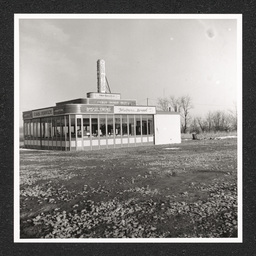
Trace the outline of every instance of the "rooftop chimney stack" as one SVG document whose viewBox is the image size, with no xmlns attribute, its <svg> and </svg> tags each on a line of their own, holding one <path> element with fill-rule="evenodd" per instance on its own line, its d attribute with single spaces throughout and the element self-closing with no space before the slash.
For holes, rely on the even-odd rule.
<svg viewBox="0 0 256 256">
<path fill-rule="evenodd" d="M 101 59 L 100 58 L 97 62 L 97 92 L 100 93 L 106 93 L 107 90 L 106 85 L 105 68 L 105 61 Z"/>
</svg>

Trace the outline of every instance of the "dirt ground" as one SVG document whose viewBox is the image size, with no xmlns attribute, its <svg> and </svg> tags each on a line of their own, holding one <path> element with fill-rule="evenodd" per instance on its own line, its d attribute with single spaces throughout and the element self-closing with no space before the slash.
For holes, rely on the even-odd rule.
<svg viewBox="0 0 256 256">
<path fill-rule="evenodd" d="M 188 140 L 178 144 L 129 148 L 76 152 L 32 150 L 20 149 L 20 238 L 111 238 L 152 237 L 156 238 L 169 237 L 237 237 L 237 140 L 233 138 L 219 140 Z"/>
</svg>

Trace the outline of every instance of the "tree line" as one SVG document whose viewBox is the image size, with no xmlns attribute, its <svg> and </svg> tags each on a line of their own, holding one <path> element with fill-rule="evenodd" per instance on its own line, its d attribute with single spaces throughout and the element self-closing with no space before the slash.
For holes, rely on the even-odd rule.
<svg viewBox="0 0 256 256">
<path fill-rule="evenodd" d="M 172 111 L 179 112 L 181 116 L 181 133 L 194 132 L 198 133 L 205 132 L 215 132 L 222 131 L 228 132 L 237 130 L 237 110 L 235 105 L 234 110 L 225 111 L 221 110 L 213 111 L 209 111 L 205 116 L 201 116 L 193 117 L 191 114 L 191 110 L 193 107 L 192 98 L 188 95 L 179 97 L 172 96 L 168 97 L 158 98 L 157 106 L 159 110 L 166 111 Z"/>
</svg>

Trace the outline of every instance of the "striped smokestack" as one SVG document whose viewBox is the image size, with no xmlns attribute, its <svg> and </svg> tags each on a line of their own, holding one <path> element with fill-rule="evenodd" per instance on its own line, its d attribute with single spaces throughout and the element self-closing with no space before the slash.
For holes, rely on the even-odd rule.
<svg viewBox="0 0 256 256">
<path fill-rule="evenodd" d="M 105 61 L 101 59 L 100 58 L 97 62 L 97 92 L 100 93 L 106 93 L 107 88 L 106 87 L 105 69 Z"/>
</svg>

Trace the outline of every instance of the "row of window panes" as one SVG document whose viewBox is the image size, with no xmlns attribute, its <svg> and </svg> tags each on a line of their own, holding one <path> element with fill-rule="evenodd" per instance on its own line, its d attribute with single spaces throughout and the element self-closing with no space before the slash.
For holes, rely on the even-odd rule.
<svg viewBox="0 0 256 256">
<path fill-rule="evenodd" d="M 60 117 L 45 118 L 37 119 L 29 120 L 25 120 L 24 123 L 24 133 L 25 139 L 34 139 L 38 138 L 47 139 L 54 139 L 61 140 L 65 138 L 66 135 L 67 137 L 69 133 L 68 126 L 68 116 L 58 116 Z"/>
<path fill-rule="evenodd" d="M 149 135 L 153 135 L 153 115 L 116 115 L 114 116 L 110 115 L 94 115 L 90 117 L 90 116 L 77 117 L 77 138 L 86 137 L 91 137 L 118 136 L 122 136 Z M 75 116 L 71 116 L 71 131 L 75 130 Z"/>
<path fill-rule="evenodd" d="M 90 137 L 118 136 L 153 135 L 153 115 L 90 115 L 83 115 L 82 118 L 74 115 L 70 115 L 70 132 L 69 129 L 69 116 L 63 116 L 47 118 L 41 118 L 41 123 L 39 119 L 25 120 L 24 125 L 24 131 L 25 139 L 34 138 L 40 138 L 45 139 L 50 138 L 54 138 L 58 140 L 61 140 L 65 138 L 69 138 L 69 135 L 74 138 L 77 136 L 78 138 L 85 137 L 89 138 Z M 77 134 L 75 133 L 77 130 Z"/>
</svg>

